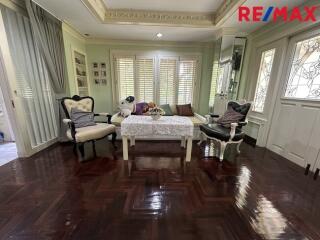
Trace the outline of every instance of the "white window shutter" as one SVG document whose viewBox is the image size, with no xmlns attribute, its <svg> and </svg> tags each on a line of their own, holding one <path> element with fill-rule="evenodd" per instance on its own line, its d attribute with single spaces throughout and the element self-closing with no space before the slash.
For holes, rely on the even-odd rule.
<svg viewBox="0 0 320 240">
<path fill-rule="evenodd" d="M 178 88 L 178 104 L 192 104 L 193 96 L 193 92 L 196 80 L 197 72 L 197 59 L 193 59 L 189 58 L 191 59 L 181 59 L 179 63 Z"/>
<path fill-rule="evenodd" d="M 135 94 L 134 73 L 134 59 L 133 55 L 128 57 L 116 57 L 115 60 L 115 67 L 116 65 L 115 74 L 117 79 L 119 95 L 119 100 L 121 100 L 129 96 L 134 96 Z"/>
<path fill-rule="evenodd" d="M 173 58 L 162 58 L 160 59 L 159 80 L 159 104 L 174 104 L 176 103 L 177 83 L 177 66 L 178 62 L 177 59 Z"/>
<path fill-rule="evenodd" d="M 154 80 L 155 76 L 154 71 L 154 59 L 152 58 L 144 58 L 140 57 L 136 59 L 136 92 L 135 96 L 137 101 L 152 102 L 156 101 L 155 100 L 154 93 Z"/>
</svg>

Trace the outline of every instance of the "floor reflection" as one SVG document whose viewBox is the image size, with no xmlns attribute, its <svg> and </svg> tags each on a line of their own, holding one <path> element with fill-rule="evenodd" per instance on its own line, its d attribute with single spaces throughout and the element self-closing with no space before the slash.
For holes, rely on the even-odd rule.
<svg viewBox="0 0 320 240">
<path fill-rule="evenodd" d="M 274 206 L 271 201 L 269 201 L 264 195 L 259 195 L 257 202 L 257 206 L 255 210 L 254 209 L 255 216 L 250 218 L 250 224 L 255 231 L 266 239 L 279 239 L 281 235 L 285 233 L 285 230 L 287 226 L 287 220 Z"/>
<path fill-rule="evenodd" d="M 243 209 L 247 202 L 246 199 L 248 193 L 250 180 L 251 176 L 251 172 L 246 166 L 242 166 L 240 170 L 240 173 L 238 177 L 238 183 L 237 181 L 238 192 L 235 198 L 236 200 L 236 204 L 239 209 Z"/>
</svg>

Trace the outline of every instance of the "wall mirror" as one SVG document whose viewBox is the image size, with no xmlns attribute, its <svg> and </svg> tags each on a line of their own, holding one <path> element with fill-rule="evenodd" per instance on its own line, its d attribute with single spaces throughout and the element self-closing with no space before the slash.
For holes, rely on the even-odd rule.
<svg viewBox="0 0 320 240">
<path fill-rule="evenodd" d="M 238 37 L 230 35 L 226 35 L 221 37 L 218 41 L 220 45 L 219 63 L 219 67 L 217 80 L 217 93 L 219 96 L 223 96 L 229 100 L 236 100 L 238 96 L 238 92 L 240 83 L 241 75 L 242 64 L 244 55 L 246 42 L 246 38 Z"/>
</svg>

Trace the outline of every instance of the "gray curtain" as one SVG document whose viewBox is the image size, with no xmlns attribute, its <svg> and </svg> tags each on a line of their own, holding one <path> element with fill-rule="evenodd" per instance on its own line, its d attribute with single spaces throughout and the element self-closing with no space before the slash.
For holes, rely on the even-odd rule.
<svg viewBox="0 0 320 240">
<path fill-rule="evenodd" d="M 62 25 L 61 21 L 60 21 L 30 0 L 26 0 L 26 6 L 27 10 L 30 20 L 32 29 L 38 46 L 46 64 L 50 77 L 51 83 L 55 93 L 60 94 L 65 94 L 66 88 L 66 69 L 64 46 L 63 42 Z"/>
<path fill-rule="evenodd" d="M 20 14 L 5 7 L 0 7 L 6 31 L 11 57 L 12 58 L 15 70 L 17 86 L 17 95 L 19 98 L 23 107 L 25 119 L 24 119 L 31 145 L 34 148 L 58 137 L 58 129 L 56 115 L 54 111 L 55 105 L 54 96 L 50 82 L 50 78 L 42 56 L 32 33 L 30 21 L 27 17 L 20 15 Z"/>
<path fill-rule="evenodd" d="M 62 28 L 62 22 L 57 19 L 49 13 L 36 4 L 30 0 L 26 0 L 26 6 L 35 40 L 43 58 L 47 68 L 50 77 L 50 81 L 53 89 L 56 95 L 56 110 L 58 117 L 59 141 L 67 141 L 65 134 L 66 130 L 66 126 L 62 123 L 62 119 L 64 115 L 61 105 L 61 98 L 65 96 L 66 92 L 66 78 L 67 80 L 66 71 L 65 52 L 64 48 Z"/>
</svg>

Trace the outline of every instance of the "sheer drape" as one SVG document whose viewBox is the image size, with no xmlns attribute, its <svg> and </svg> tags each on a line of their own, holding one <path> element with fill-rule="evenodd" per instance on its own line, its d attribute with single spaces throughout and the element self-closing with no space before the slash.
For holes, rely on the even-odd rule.
<svg viewBox="0 0 320 240">
<path fill-rule="evenodd" d="M 31 143 L 33 148 L 56 138 L 57 138 L 58 134 L 57 120 L 54 110 L 54 106 L 55 102 L 48 72 L 44 61 L 37 45 L 34 39 L 29 19 L 7 8 L 3 7 L 1 9 L 10 48 L 11 55 L 15 69 L 17 82 L 17 95 L 19 96 L 24 107 L 26 122 Z"/>
<path fill-rule="evenodd" d="M 57 19 L 40 7 L 34 3 L 30 0 L 26 0 L 26 6 L 34 36 L 34 40 L 36 41 L 44 60 L 46 64 L 52 85 L 55 93 L 64 94 L 66 89 L 65 86 L 66 74 L 65 55 L 63 42 L 62 23 Z"/>
</svg>

